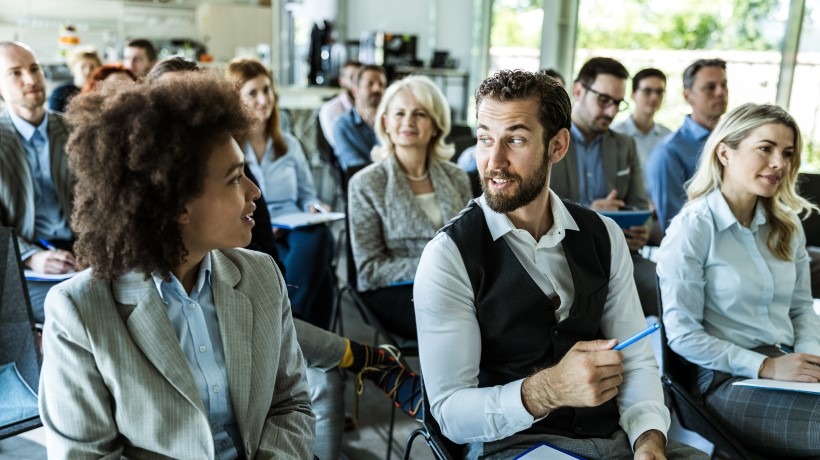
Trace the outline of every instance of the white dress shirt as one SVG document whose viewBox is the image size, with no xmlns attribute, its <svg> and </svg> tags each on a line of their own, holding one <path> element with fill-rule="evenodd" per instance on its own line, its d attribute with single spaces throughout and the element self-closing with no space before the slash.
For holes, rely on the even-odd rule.
<svg viewBox="0 0 820 460">
<path fill-rule="evenodd" d="M 670 129 L 656 122 L 648 133 L 644 133 L 638 129 L 631 115 L 622 121 L 613 125 L 611 129 L 619 133 L 624 134 L 633 138 L 635 142 L 636 150 L 642 167 L 646 166 L 649 156 L 656 145 L 672 133 Z"/>
<path fill-rule="evenodd" d="M 687 360 L 703 367 L 755 379 L 765 355 L 750 350 L 758 346 L 780 344 L 794 347 L 795 351 L 820 354 L 820 318 L 815 314 L 810 289 L 810 277 L 805 235 L 797 217 L 793 216 L 798 229 L 791 242 L 791 261 L 780 260 L 770 252 L 766 243 L 770 229 L 762 206 L 759 202 L 749 228 L 740 225 L 720 191 L 716 190 L 687 204 L 673 220 L 658 252 L 657 268 L 662 295 L 665 327 L 670 347 Z"/>
<path fill-rule="evenodd" d="M 478 377 L 481 358 L 481 337 L 471 284 L 458 248 L 446 233 L 440 233 L 425 247 L 415 279 L 414 297 L 421 365 L 432 412 L 447 437 L 458 443 L 487 442 L 504 438 L 528 428 L 536 421 L 524 407 L 521 397 L 522 379 L 494 387 L 478 388 Z M 574 294 L 572 280 L 561 242 L 568 231 L 579 231 L 578 226 L 556 194 L 550 191 L 550 200 L 554 223 L 548 232 L 537 241 L 526 231 L 515 227 L 505 214 L 496 213 L 488 207 L 483 196 L 478 199 L 493 239 L 504 238 L 526 271 L 547 296 L 560 298 L 560 306 L 556 311 L 557 322 L 568 317 Z M 617 397 L 620 414 L 620 425 L 627 433 L 632 444 L 645 431 L 655 429 L 665 434 L 670 424 L 669 412 L 664 405 L 657 365 L 648 341 L 642 341 L 624 350 L 624 381 Z M 621 230 L 611 219 L 602 217 L 608 231 L 612 252 L 609 290 L 601 322 L 603 337 L 624 340 L 646 326 L 632 274 L 632 262 Z M 510 292 L 510 300 L 514 301 L 516 293 Z"/>
<path fill-rule="evenodd" d="M 328 143 L 331 147 L 335 147 L 335 140 L 333 134 L 334 125 L 336 121 L 353 107 L 353 102 L 345 89 L 341 93 L 326 102 L 320 107 L 319 116 L 320 126 L 325 137 Z"/>
</svg>

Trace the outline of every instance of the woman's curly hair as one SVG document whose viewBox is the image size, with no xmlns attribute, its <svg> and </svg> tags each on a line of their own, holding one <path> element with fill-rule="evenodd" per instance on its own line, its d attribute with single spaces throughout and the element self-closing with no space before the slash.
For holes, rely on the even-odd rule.
<svg viewBox="0 0 820 460">
<path fill-rule="evenodd" d="M 72 223 L 78 236 L 75 249 L 81 263 L 91 265 L 97 278 L 112 280 L 132 269 L 147 274 L 156 272 L 167 279 L 172 269 L 182 263 L 187 254 L 177 222 L 185 204 L 203 193 L 206 164 L 215 146 L 244 133 L 252 123 L 230 84 L 213 75 L 192 73 L 183 79 L 166 79 L 150 84 L 103 85 L 100 90 L 75 97 L 69 105 L 66 119 L 72 129 L 67 146 L 70 165 L 77 178 Z"/>
</svg>

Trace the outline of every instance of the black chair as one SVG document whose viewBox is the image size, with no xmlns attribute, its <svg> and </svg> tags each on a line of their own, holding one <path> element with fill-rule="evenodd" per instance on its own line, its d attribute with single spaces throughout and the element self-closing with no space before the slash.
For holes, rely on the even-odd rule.
<svg viewBox="0 0 820 460">
<path fill-rule="evenodd" d="M 403 458 L 405 460 L 409 460 L 412 447 L 414 441 L 418 436 L 422 436 L 437 460 L 450 460 L 463 458 L 463 446 L 455 443 L 444 436 L 438 423 L 433 416 L 430 410 L 429 402 L 424 385 L 422 385 L 423 410 L 422 427 L 415 430 L 408 437 Z"/>
<path fill-rule="evenodd" d="M 328 168 L 330 173 L 333 178 L 336 185 L 334 190 L 332 206 L 335 208 L 339 207 L 340 203 L 346 201 L 346 179 L 345 174 L 334 152 L 333 148 L 329 143 L 324 134 L 320 120 L 317 114 L 316 123 L 316 133 L 317 149 L 320 155 L 320 159 Z M 323 184 L 320 184 L 320 190 L 322 190 Z"/>
<path fill-rule="evenodd" d="M 749 460 L 763 458 L 759 456 L 752 456 L 744 446 L 729 432 L 689 390 L 694 384 L 696 377 L 697 369 L 695 365 L 687 361 L 672 350 L 668 345 L 664 327 L 661 328 L 662 381 L 668 397 L 670 409 L 676 413 L 682 426 L 690 431 L 696 432 L 715 446 L 715 457 L 737 460 Z M 663 309 L 660 288 L 658 294 L 658 301 L 659 313 L 662 323 Z"/>
<path fill-rule="evenodd" d="M 800 173 L 798 180 L 798 188 L 800 195 L 816 205 L 820 205 L 820 174 Z M 820 246 L 820 215 L 814 214 L 807 219 L 802 221 L 807 241 L 807 246 Z"/>
<path fill-rule="evenodd" d="M 459 124 L 453 124 L 450 133 L 445 139 L 445 143 L 453 143 L 455 150 L 455 154 L 452 158 L 452 161 L 457 161 L 457 159 L 465 149 L 471 146 L 475 146 L 477 142 L 477 138 L 473 134 L 472 128 L 467 125 Z"/>
<path fill-rule="evenodd" d="M 345 219 L 345 235 L 346 267 L 347 281 L 345 286 L 339 291 L 337 305 L 341 305 L 342 296 L 346 293 L 349 295 L 365 323 L 372 327 L 375 332 L 373 344 L 378 343 L 379 336 L 384 337 L 389 344 L 393 345 L 401 352 L 402 356 L 418 356 L 418 342 L 414 339 L 409 339 L 398 334 L 384 326 L 373 309 L 362 296 L 357 285 L 357 271 L 352 252 L 352 247 L 350 239 L 350 228 L 349 209 L 346 208 L 347 217 Z M 388 435 L 388 448 L 386 456 L 387 460 L 391 459 L 396 406 L 391 403 L 391 412 Z M 348 168 L 345 183 L 356 173 L 368 165 L 362 165 Z"/>
<path fill-rule="evenodd" d="M 14 362 L 20 375 L 31 389 L 37 392 L 42 361 L 36 338 L 36 332 L 28 291 L 24 280 L 19 250 L 13 228 L 0 227 L 0 290 L 0 365 Z M 0 440 L 12 436 L 42 426 L 39 415 L 35 415 L 0 426 Z M 5 398 L 4 389 L 0 387 L 0 399 Z"/>
</svg>

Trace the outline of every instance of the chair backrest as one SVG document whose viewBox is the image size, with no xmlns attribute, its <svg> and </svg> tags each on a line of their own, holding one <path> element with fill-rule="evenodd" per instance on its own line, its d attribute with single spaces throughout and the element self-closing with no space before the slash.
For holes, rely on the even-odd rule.
<svg viewBox="0 0 820 460">
<path fill-rule="evenodd" d="M 320 159 L 327 164 L 330 168 L 333 176 L 339 186 L 342 187 L 346 184 L 344 173 L 332 146 L 329 143 L 324 134 L 322 127 L 320 118 L 317 113 L 316 124 L 316 146 L 320 155 Z M 346 188 L 341 191 L 346 194 Z"/>
<path fill-rule="evenodd" d="M 20 375 L 35 392 L 38 388 L 42 358 L 36 342 L 36 334 L 31 306 L 20 260 L 20 254 L 14 230 L 7 227 L 0 227 L 0 365 L 14 362 Z M 19 424 L 0 427 L 0 439 L 22 432 L 40 425 L 39 417 L 33 419 L 21 420 Z M 0 398 L 4 397 L 2 389 L 0 387 Z"/>
<path fill-rule="evenodd" d="M 748 460 L 752 458 L 745 448 L 728 430 L 709 413 L 707 408 L 691 393 L 697 374 L 697 370 L 695 366 L 676 353 L 669 347 L 663 323 L 663 305 L 660 287 L 660 282 L 658 279 L 658 308 L 661 326 L 662 381 L 671 400 L 672 407 L 678 415 L 679 421 L 684 428 L 697 433 L 715 445 L 716 450 L 732 459 Z"/>
<path fill-rule="evenodd" d="M 804 173 L 800 173 L 798 181 L 798 188 L 802 196 L 816 205 L 820 206 L 820 174 Z M 807 245 L 812 246 L 820 246 L 820 215 L 814 214 L 802 222 L 807 240 Z"/>
<path fill-rule="evenodd" d="M 34 322 L 28 291 L 24 279 L 19 250 L 13 228 L 0 227 L 0 364 L 16 361 L 18 370 L 25 381 L 34 389 L 38 388 L 40 366 L 42 362 L 42 358 L 36 345 Z"/>
<path fill-rule="evenodd" d="M 422 381 L 423 414 L 422 423 L 427 432 L 430 446 L 437 458 L 441 460 L 447 460 L 463 458 L 463 445 L 455 443 L 443 435 L 439 424 L 433 416 L 430 409 L 430 404 L 426 393 L 426 389 Z"/>
</svg>

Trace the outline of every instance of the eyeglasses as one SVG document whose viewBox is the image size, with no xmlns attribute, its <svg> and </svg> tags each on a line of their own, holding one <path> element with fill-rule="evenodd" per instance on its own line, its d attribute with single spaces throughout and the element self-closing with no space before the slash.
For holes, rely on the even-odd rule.
<svg viewBox="0 0 820 460">
<path fill-rule="evenodd" d="M 660 97 L 664 95 L 665 93 L 665 89 L 663 88 L 652 88 L 646 87 L 644 88 L 639 88 L 638 91 L 642 93 L 644 96 L 648 97 L 654 94 Z"/>
<path fill-rule="evenodd" d="M 615 106 L 618 112 L 628 109 L 629 105 L 624 99 L 616 99 L 608 95 L 595 90 L 590 87 L 586 85 L 582 85 L 585 89 L 591 92 L 597 96 L 597 102 L 600 108 L 603 109 L 609 108 L 611 106 Z"/>
</svg>

